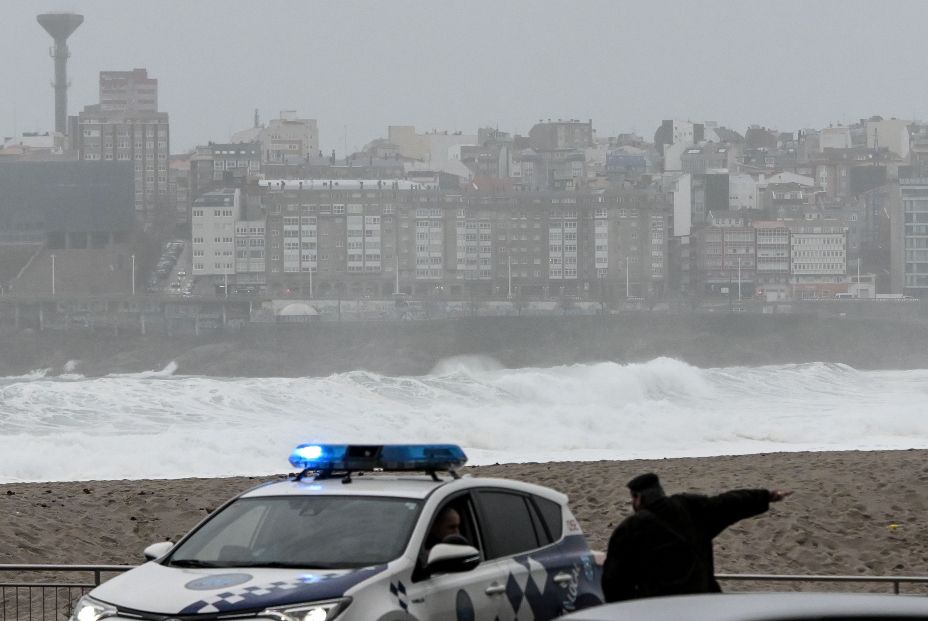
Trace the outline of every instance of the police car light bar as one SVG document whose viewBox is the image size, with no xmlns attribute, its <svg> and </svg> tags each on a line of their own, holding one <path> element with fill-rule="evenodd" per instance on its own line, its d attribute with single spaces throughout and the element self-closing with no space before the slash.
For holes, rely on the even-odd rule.
<svg viewBox="0 0 928 621">
<path fill-rule="evenodd" d="M 395 471 L 433 471 L 451 470 L 464 465 L 468 459 L 460 447 L 454 444 L 376 445 L 351 445 L 301 444 L 294 449 L 289 458 L 290 464 L 304 471 L 370 471 L 374 470 Z"/>
</svg>

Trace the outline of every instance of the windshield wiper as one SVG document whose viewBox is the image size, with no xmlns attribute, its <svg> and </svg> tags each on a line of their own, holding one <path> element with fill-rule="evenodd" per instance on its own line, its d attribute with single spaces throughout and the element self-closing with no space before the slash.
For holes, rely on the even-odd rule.
<svg viewBox="0 0 928 621">
<path fill-rule="evenodd" d="M 312 569 L 344 569 L 343 565 L 309 562 L 284 562 L 276 561 L 274 562 L 266 562 L 242 564 L 241 566 L 260 568 L 289 568 Z"/>
<path fill-rule="evenodd" d="M 223 567 L 228 566 L 224 563 L 220 563 L 205 561 L 194 559 L 180 559 L 176 560 L 172 559 L 169 563 L 169 566 L 180 567 L 203 568 L 210 568 Z"/>
</svg>

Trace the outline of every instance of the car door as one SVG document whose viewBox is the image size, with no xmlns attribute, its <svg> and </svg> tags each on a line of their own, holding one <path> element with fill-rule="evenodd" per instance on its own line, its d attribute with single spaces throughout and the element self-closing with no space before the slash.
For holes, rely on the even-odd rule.
<svg viewBox="0 0 928 621">
<path fill-rule="evenodd" d="M 427 575 L 423 570 L 427 552 L 422 548 L 418 565 L 411 578 L 411 583 L 407 588 L 408 611 L 417 618 L 423 620 L 462 621 L 497 621 L 497 613 L 506 588 L 498 564 L 483 561 L 474 569 L 458 573 Z M 450 505 L 459 513 L 461 521 L 460 533 L 467 541 L 481 552 L 481 558 L 485 559 L 473 501 L 469 494 L 462 494 L 453 497 L 438 507 L 429 518 L 429 531 L 433 522 Z"/>
<path fill-rule="evenodd" d="M 505 593 L 500 603 L 500 619 L 524 621 L 546 621 L 555 618 L 571 608 L 576 596 L 577 576 L 573 566 L 573 556 L 564 553 L 554 542 L 554 536 L 546 525 L 532 495 L 501 489 L 482 489 L 476 493 L 478 513 L 488 562 L 497 565 L 504 578 Z"/>
</svg>

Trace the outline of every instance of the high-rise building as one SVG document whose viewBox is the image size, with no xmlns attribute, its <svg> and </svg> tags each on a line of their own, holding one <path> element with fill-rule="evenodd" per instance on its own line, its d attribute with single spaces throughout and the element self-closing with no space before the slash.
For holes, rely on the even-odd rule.
<svg viewBox="0 0 928 621">
<path fill-rule="evenodd" d="M 157 112 L 157 79 L 149 78 L 146 69 L 142 68 L 129 71 L 101 71 L 99 79 L 100 108 L 105 111 L 142 112 Z"/>
<path fill-rule="evenodd" d="M 893 248 L 892 265 L 892 293 L 900 292 L 920 298 L 928 296 L 928 178 L 904 178 L 899 180 L 899 196 L 894 200 L 895 207 L 892 211 L 892 225 L 891 244 Z"/>
<path fill-rule="evenodd" d="M 135 188 L 135 210 L 141 220 L 149 224 L 169 215 L 171 204 L 169 197 L 168 157 L 170 146 L 169 118 L 167 113 L 157 111 L 157 80 L 148 78 L 146 69 L 137 69 L 131 72 L 103 71 L 100 75 L 100 103 L 88 106 L 79 114 L 76 143 L 81 161 L 132 161 L 134 166 Z"/>
</svg>

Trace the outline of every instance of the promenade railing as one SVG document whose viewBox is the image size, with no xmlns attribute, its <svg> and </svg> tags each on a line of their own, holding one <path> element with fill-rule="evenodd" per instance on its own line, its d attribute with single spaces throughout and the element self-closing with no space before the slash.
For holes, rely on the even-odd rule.
<svg viewBox="0 0 928 621">
<path fill-rule="evenodd" d="M 0 621 L 65 621 L 70 616 L 77 601 L 80 597 L 114 575 L 133 569 L 132 565 L 0 564 Z M 815 583 L 840 583 L 845 587 L 853 585 L 877 585 L 891 587 L 893 594 L 902 594 L 902 585 L 925 585 L 928 589 L 928 576 L 807 575 L 791 574 L 718 574 L 717 579 L 724 583 L 748 584 L 752 586 L 769 583 L 789 583 L 792 587 Z"/>
<path fill-rule="evenodd" d="M 901 594 L 901 584 L 919 584 L 928 585 L 928 576 L 879 576 L 857 575 L 808 575 L 786 574 L 716 574 L 717 580 L 723 582 L 735 582 L 739 583 L 748 582 L 764 583 L 771 582 L 809 583 L 875 584 L 891 585 L 894 594 Z"/>
<path fill-rule="evenodd" d="M 114 575 L 130 570 L 135 566 L 127 565 L 81 565 L 47 564 L 0 564 L 0 621 L 60 621 L 68 619 L 72 612 L 74 605 L 80 597 Z"/>
</svg>

